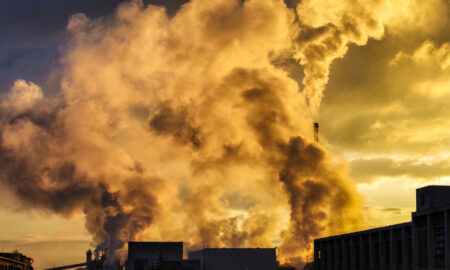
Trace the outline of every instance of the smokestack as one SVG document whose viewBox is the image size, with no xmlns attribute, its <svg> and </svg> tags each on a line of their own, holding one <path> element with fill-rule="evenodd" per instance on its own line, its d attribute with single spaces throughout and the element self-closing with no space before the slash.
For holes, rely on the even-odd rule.
<svg viewBox="0 0 450 270">
<path fill-rule="evenodd" d="M 92 251 L 89 249 L 86 253 L 86 268 L 87 270 L 91 270 L 92 268 Z"/>
<path fill-rule="evenodd" d="M 319 141 L 319 126 L 318 122 L 315 122 L 313 126 L 314 130 L 314 140 L 317 144 Z"/>
</svg>

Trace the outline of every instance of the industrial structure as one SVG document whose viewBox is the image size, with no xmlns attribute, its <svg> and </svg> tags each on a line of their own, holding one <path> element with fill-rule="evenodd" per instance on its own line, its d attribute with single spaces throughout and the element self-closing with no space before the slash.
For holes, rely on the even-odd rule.
<svg viewBox="0 0 450 270">
<path fill-rule="evenodd" d="M 319 123 L 317 122 L 316 121 L 313 125 L 314 137 L 314 141 L 317 143 L 319 143 Z"/>
<path fill-rule="evenodd" d="M 128 242 L 128 255 L 125 264 L 125 270 L 270 270 L 289 269 L 287 268 L 279 268 L 276 258 L 276 248 L 205 248 L 188 253 L 188 259 L 183 259 L 183 242 Z M 121 264 L 113 265 L 106 263 L 106 257 L 104 252 L 95 252 L 94 257 L 90 249 L 86 254 L 86 262 L 63 266 L 50 268 L 44 270 L 64 270 L 68 269 L 87 270 L 124 269 Z"/>
<path fill-rule="evenodd" d="M 145 270 L 149 269 L 160 270 L 178 270 L 185 269 L 183 266 L 183 242 L 128 242 L 128 255 L 125 270 Z M 189 265 L 188 269 L 199 270 L 199 263 L 200 262 L 186 262 L 185 265 Z M 197 263 L 198 267 L 195 267 L 195 263 Z"/>
<path fill-rule="evenodd" d="M 32 258 L 26 256 L 21 253 L 15 251 L 11 253 L 0 253 L 0 270 L 33 270 L 32 263 L 33 262 Z"/>
<path fill-rule="evenodd" d="M 412 221 L 400 224 L 363 231 L 317 239 L 314 242 L 314 270 L 430 270 L 450 270 L 450 186 L 428 186 L 416 190 L 416 212 L 412 212 Z"/>
<path fill-rule="evenodd" d="M 229 269 L 238 270 L 273 270 L 277 269 L 276 250 L 273 248 L 207 248 L 189 253 L 189 258 L 199 260 L 201 265 L 201 270 L 231 270 Z"/>
<path fill-rule="evenodd" d="M 270 270 L 277 270 L 276 252 L 274 248 L 215 248 L 207 248 L 195 251 L 189 253 L 189 259 L 183 261 L 183 242 L 129 242 L 128 249 L 128 256 L 125 268 L 127 270 L 196 270 Z"/>
</svg>

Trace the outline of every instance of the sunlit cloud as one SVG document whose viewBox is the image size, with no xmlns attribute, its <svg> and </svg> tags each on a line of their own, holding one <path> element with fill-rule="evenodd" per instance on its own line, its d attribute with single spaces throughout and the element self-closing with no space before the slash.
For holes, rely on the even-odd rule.
<svg viewBox="0 0 450 270">
<path fill-rule="evenodd" d="M 191 0 L 172 15 L 164 8 L 133 1 L 123 4 L 110 16 L 94 19 L 83 13 L 73 14 L 67 25 L 67 40 L 60 49 L 61 55 L 55 90 L 18 78 L 1 101 L 0 142 L 1 180 L 16 204 L 8 204 L 8 209 L 24 209 L 75 220 L 82 230 L 77 233 L 84 248 L 87 233 L 95 248 L 108 248 L 111 259 L 127 240 L 161 240 L 184 241 L 189 250 L 207 245 L 221 247 L 278 246 L 281 262 L 302 265 L 310 254 L 313 238 L 407 219 L 414 206 L 414 188 L 449 177 L 448 155 L 450 107 L 447 102 L 449 81 L 448 3 L 444 1 L 335 1 L 317 0 L 284 2 L 273 0 Z M 311 123 L 319 120 L 321 145 L 312 142 Z M 36 242 L 52 241 L 66 234 L 63 230 L 60 235 L 37 233 Z M 65 223 L 60 218 L 52 228 Z M 395 190 L 405 190 L 399 197 Z"/>
</svg>

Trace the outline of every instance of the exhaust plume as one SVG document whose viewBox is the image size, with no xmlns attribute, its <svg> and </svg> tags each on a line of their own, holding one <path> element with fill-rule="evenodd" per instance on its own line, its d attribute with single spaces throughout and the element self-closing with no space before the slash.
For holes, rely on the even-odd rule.
<svg viewBox="0 0 450 270">
<path fill-rule="evenodd" d="M 66 28 L 71 38 L 62 50 L 62 76 L 59 95 L 46 98 L 40 86 L 19 79 L 1 103 L 0 126 L 0 167 L 2 184 L 12 190 L 26 207 L 42 209 L 66 216 L 82 211 L 86 218 L 86 228 L 92 234 L 94 246 L 108 250 L 108 259 L 112 262 L 128 240 L 184 240 L 190 248 L 209 246 L 222 247 L 279 246 L 281 262 L 302 265 L 311 253 L 312 239 L 324 234 L 342 232 L 359 226 L 361 200 L 343 165 L 335 161 L 321 146 L 309 141 L 311 120 L 320 103 L 332 60 L 343 56 L 349 43 L 364 44 L 369 37 L 380 37 L 384 31 L 381 22 L 371 8 L 347 0 L 333 9 L 315 8 L 315 1 L 301 1 L 295 10 L 278 0 L 190 0 L 171 18 L 163 8 L 134 1 L 121 5 L 113 16 L 92 21 L 82 14 L 73 15 Z M 304 70 L 304 88 L 300 88 L 282 63 L 290 57 L 296 59 Z M 317 1 L 326 6 L 329 1 Z"/>
</svg>

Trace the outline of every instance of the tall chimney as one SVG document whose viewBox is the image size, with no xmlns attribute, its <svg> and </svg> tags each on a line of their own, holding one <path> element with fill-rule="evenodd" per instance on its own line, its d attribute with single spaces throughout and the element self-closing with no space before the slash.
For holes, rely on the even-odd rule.
<svg viewBox="0 0 450 270">
<path fill-rule="evenodd" d="M 89 249 L 86 253 L 86 268 L 87 270 L 91 270 L 92 268 L 92 251 Z"/>
<path fill-rule="evenodd" d="M 314 130 L 314 140 L 317 144 L 319 141 L 319 125 L 316 121 L 313 126 Z"/>
</svg>

